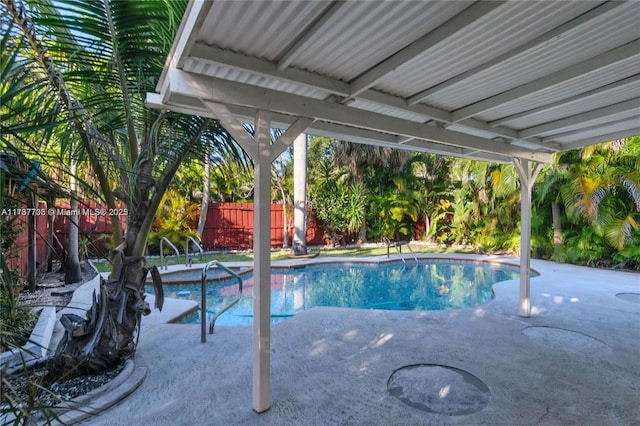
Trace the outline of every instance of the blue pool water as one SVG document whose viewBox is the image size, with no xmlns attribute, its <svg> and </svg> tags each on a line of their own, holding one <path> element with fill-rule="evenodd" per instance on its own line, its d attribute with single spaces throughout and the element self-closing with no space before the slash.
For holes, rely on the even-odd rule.
<svg viewBox="0 0 640 426">
<path fill-rule="evenodd" d="M 303 310 L 318 306 L 344 307 L 362 309 L 409 310 L 440 310 L 472 307 L 486 303 L 493 298 L 492 285 L 501 281 L 519 279 L 519 270 L 515 267 L 478 262 L 422 260 L 418 262 L 395 262 L 376 264 L 329 264 L 295 268 L 272 268 L 271 281 L 271 305 L 272 323 L 277 323 Z M 248 325 L 252 324 L 253 304 L 253 277 L 250 271 L 243 276 L 244 293 L 240 302 L 216 320 L 216 325 Z M 208 319 L 237 295 L 237 282 L 233 280 L 222 280 L 208 283 L 207 302 Z M 193 281 L 185 284 L 164 284 L 165 297 L 200 301 L 200 269 L 188 271 L 192 278 L 185 276 L 185 281 Z M 200 322 L 200 311 L 187 318 L 183 322 Z"/>
</svg>

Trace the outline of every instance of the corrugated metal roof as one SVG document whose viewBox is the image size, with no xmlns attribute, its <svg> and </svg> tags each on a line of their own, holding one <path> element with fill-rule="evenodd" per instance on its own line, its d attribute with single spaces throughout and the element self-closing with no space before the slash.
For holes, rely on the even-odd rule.
<svg viewBox="0 0 640 426">
<path fill-rule="evenodd" d="M 578 142 L 583 139 L 597 138 L 598 136 L 612 134 L 628 128 L 638 127 L 640 123 L 638 116 L 629 118 L 629 120 L 617 122 L 614 124 L 602 124 L 598 125 L 594 128 L 590 128 L 587 130 L 580 130 L 564 136 L 560 136 L 553 139 L 557 142 L 566 143 Z"/>
<path fill-rule="evenodd" d="M 580 146 L 580 136 L 587 143 L 595 143 L 600 138 L 629 136 L 639 128 L 633 118 L 640 115 L 636 101 L 640 98 L 640 2 L 547 1 L 543 2 L 361 1 L 216 1 L 192 4 L 184 19 L 185 25 L 176 38 L 175 57 L 171 58 L 158 86 L 161 96 L 152 100 L 154 105 L 215 116 L 202 100 L 228 105 L 233 110 L 262 109 L 272 110 L 290 116 L 306 116 L 328 124 L 321 126 L 333 135 L 344 130 L 344 136 L 388 145 L 409 139 L 438 142 L 444 146 L 461 147 L 460 156 L 476 152 L 501 156 L 548 160 L 547 154 L 567 146 Z M 204 80 L 189 84 L 194 77 L 208 78 L 217 90 L 207 91 Z M 427 143 L 406 145 L 417 147 L 437 147 Z M 378 142 L 372 140 L 377 131 L 381 136 Z M 181 84 L 167 84 L 172 78 Z"/>
<path fill-rule="evenodd" d="M 307 86 L 292 84 L 284 81 L 266 77 L 252 73 L 228 68 L 206 63 L 202 61 L 190 60 L 185 61 L 184 70 L 189 72 L 243 83 L 255 86 L 262 87 L 317 99 L 323 99 L 327 97 L 326 92 L 307 87 Z"/>
<path fill-rule="evenodd" d="M 339 16 L 327 25 L 331 30 L 317 32 L 314 36 L 311 44 L 292 65 L 313 71 L 346 81 L 350 81 L 421 36 L 445 22 L 457 13 L 465 9 L 472 2 L 440 2 L 398 1 L 396 2 L 353 2 L 342 8 Z"/>
<path fill-rule="evenodd" d="M 638 72 L 638 64 L 640 60 L 640 51 L 638 54 L 626 60 L 600 68 L 590 73 L 527 95 L 478 115 L 477 118 L 484 121 L 493 121 L 517 113 L 558 101 L 569 98 L 575 95 L 589 91 L 627 77 L 634 75 Z M 630 99 L 627 93 L 618 91 L 619 101 Z M 568 110 L 557 111 L 560 116 L 571 115 Z M 581 104 L 583 112 L 589 109 L 585 99 Z M 606 105 L 603 98 L 599 98 L 600 106 Z M 632 88 L 631 93 L 639 89 L 637 84 Z M 524 123 L 529 126 L 534 123 Z M 610 97 L 611 101 L 615 100 Z"/>
<path fill-rule="evenodd" d="M 455 110 L 563 69 L 627 43 L 638 38 L 638 22 L 640 22 L 640 9 L 637 4 L 618 7 L 594 22 L 592 21 L 548 42 L 523 52 L 510 59 L 490 68 L 427 98 L 425 103 L 451 110 Z"/>
<path fill-rule="evenodd" d="M 381 90 L 398 94 L 404 97 L 408 97 L 420 91 L 433 86 L 475 66 L 494 58 L 524 43 L 529 40 L 550 30 L 568 19 L 573 18 L 592 8 L 596 3 L 577 1 L 579 2 L 563 2 L 559 4 L 548 2 L 511 2 L 497 9 L 475 22 L 470 23 L 465 29 L 448 38 L 400 68 L 379 83 L 377 87 Z M 443 102 L 437 97 L 426 102 L 437 106 L 452 107 L 447 103 L 455 100 Z M 465 101 L 457 92 L 461 99 L 453 105 L 466 105 Z"/>
<path fill-rule="evenodd" d="M 307 23 L 326 7 L 327 2 L 291 1 L 274 2 L 264 1 L 214 1 L 197 36 L 197 41 L 253 56 L 270 60 L 276 60 L 284 48 L 293 42 Z"/>
<path fill-rule="evenodd" d="M 556 120 L 559 118 L 567 117 L 582 113 L 598 108 L 635 98 L 640 98 L 640 84 L 636 81 L 607 92 L 581 98 L 570 102 L 559 104 L 558 106 L 536 113 L 504 122 L 503 125 L 518 130 Z"/>
</svg>

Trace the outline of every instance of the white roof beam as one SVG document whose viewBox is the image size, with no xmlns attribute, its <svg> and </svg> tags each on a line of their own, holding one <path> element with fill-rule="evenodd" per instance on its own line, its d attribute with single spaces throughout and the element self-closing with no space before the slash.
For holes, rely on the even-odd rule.
<svg viewBox="0 0 640 426">
<path fill-rule="evenodd" d="M 355 141 L 372 145 L 382 145 L 386 146 L 397 143 L 397 137 L 394 135 L 377 132 L 364 129 L 326 122 L 316 121 L 309 125 L 307 133 L 321 136 L 325 136 L 338 139 L 343 138 L 350 138 Z M 146 105 L 150 108 L 173 111 L 186 114 L 217 119 L 216 115 L 202 103 L 199 99 L 193 98 L 188 98 L 201 106 L 198 107 L 163 103 L 160 94 L 152 93 L 147 93 Z M 255 112 L 253 108 L 235 105 L 227 105 L 230 112 L 242 122 L 253 124 Z M 293 123 L 296 117 L 291 115 L 276 113 L 272 113 L 271 117 L 272 119 L 273 127 L 285 129 Z"/>
<path fill-rule="evenodd" d="M 251 158 L 255 159 L 258 155 L 258 145 L 254 137 L 249 134 L 246 129 L 229 110 L 226 105 L 219 103 L 207 102 L 206 105 L 239 145 L 244 149 Z"/>
<path fill-rule="evenodd" d="M 513 120 L 550 110 L 572 102 L 579 101 L 588 97 L 600 96 L 607 92 L 627 85 L 632 85 L 632 91 L 634 86 L 640 81 L 640 74 L 635 75 L 606 85 L 559 101 L 550 103 L 545 105 L 495 120 L 488 123 L 491 126 L 498 126 Z"/>
<path fill-rule="evenodd" d="M 521 130 L 519 133 L 520 138 L 525 138 L 561 130 L 565 128 L 577 125 L 605 117 L 630 111 L 637 110 L 640 108 L 640 98 L 635 98 L 630 100 L 611 105 L 568 117 L 562 119 L 525 129 Z"/>
<path fill-rule="evenodd" d="M 624 4 L 624 2 L 613 1 L 604 3 L 577 17 L 501 55 L 491 60 L 476 66 L 458 75 L 421 92 L 409 98 L 407 103 L 414 105 L 425 100 L 428 96 L 445 89 L 473 75 L 481 72 L 499 63 L 506 61 L 523 52 L 558 36 L 570 30 L 586 23 L 619 6 Z"/>
<path fill-rule="evenodd" d="M 280 71 L 274 63 L 212 46 L 208 46 L 200 43 L 195 43 L 192 49 L 191 57 L 200 61 L 220 66 L 247 72 L 320 90 L 343 98 L 349 95 L 349 84 L 300 69 L 290 68 Z M 411 106 L 402 98 L 373 90 L 366 90 L 357 97 L 361 99 L 421 114 L 442 122 L 451 122 L 451 113 L 445 110 L 425 105 L 419 105 Z"/>
<path fill-rule="evenodd" d="M 510 162 L 510 157 L 466 148 L 454 147 L 417 139 L 412 139 L 399 146 L 397 145 L 389 145 L 390 147 L 400 149 L 407 149 L 413 151 L 417 151 L 442 155 L 459 157 L 464 158 L 470 158 L 478 160 L 497 162 Z"/>
<path fill-rule="evenodd" d="M 471 118 L 468 118 L 457 123 L 457 124 L 472 128 L 489 132 L 504 137 L 513 141 L 522 140 L 549 150 L 555 151 L 559 151 L 560 147 L 556 144 L 550 143 L 543 143 L 538 137 L 529 137 L 524 139 L 519 135 L 518 131 L 509 128 L 497 126 L 493 127 L 482 121 Z"/>
<path fill-rule="evenodd" d="M 400 97 L 394 96 L 381 92 L 370 89 L 359 95 L 358 98 L 367 101 L 372 102 L 423 115 L 437 121 L 447 123 L 451 123 L 451 113 L 445 110 L 425 105 L 418 105 L 412 106 L 408 105 L 404 99 Z"/>
<path fill-rule="evenodd" d="M 288 68 L 281 70 L 272 62 L 200 43 L 195 43 L 190 54 L 192 58 L 208 63 L 251 73 L 325 91 L 329 93 L 341 96 L 348 96 L 350 88 L 348 84 L 338 80 L 322 76 L 318 74 L 294 68 Z"/>
<path fill-rule="evenodd" d="M 327 23 L 346 3 L 342 1 L 334 1 L 321 13 L 316 21 L 311 24 L 311 26 L 303 31 L 301 36 L 296 40 L 292 46 L 283 53 L 277 64 L 278 70 L 283 70 L 288 67 L 305 48 L 311 40 Z"/>
<path fill-rule="evenodd" d="M 408 105 L 404 99 L 370 89 L 361 94 L 358 98 L 364 100 L 419 114 L 424 115 L 434 120 L 447 124 L 452 123 L 450 112 L 437 108 L 422 104 L 412 105 Z M 459 124 L 474 128 L 488 131 L 508 139 L 517 140 L 519 139 L 517 131 L 509 128 L 499 126 L 492 128 L 486 123 L 475 119 L 467 119 L 457 124 Z M 528 138 L 527 141 L 557 151 L 557 147 L 550 145 L 541 145 L 539 138 Z"/>
<path fill-rule="evenodd" d="M 374 85 L 381 79 L 399 67 L 415 58 L 417 56 L 484 16 L 503 4 L 503 1 L 494 1 L 490 2 L 477 2 L 467 8 L 432 31 L 413 42 L 367 71 L 351 83 L 351 94 L 344 101 L 351 99 Z"/>
<path fill-rule="evenodd" d="M 286 129 L 285 133 L 280 136 L 272 145 L 272 150 L 271 161 L 273 161 L 283 152 L 285 148 L 289 146 L 299 135 L 307 130 L 310 124 L 316 120 L 304 117 L 299 117 L 293 124 Z"/>
<path fill-rule="evenodd" d="M 190 1 L 183 16 L 187 18 L 182 20 L 170 51 L 165 61 L 164 67 L 156 87 L 157 92 L 162 93 L 168 84 L 165 77 L 167 70 L 172 67 L 181 68 L 188 56 L 188 53 L 196 37 L 198 32 L 202 25 L 205 17 L 212 5 L 212 2 L 196 2 Z M 183 34 L 188 34 L 188 37 L 184 37 Z"/>
<path fill-rule="evenodd" d="M 544 142 L 552 142 L 555 140 L 564 138 L 569 137 L 591 131 L 601 129 L 604 127 L 608 127 L 613 126 L 620 124 L 630 123 L 640 123 L 640 115 L 633 115 L 635 116 L 627 117 L 622 119 L 611 121 L 604 124 L 599 124 L 585 127 L 581 127 L 578 129 L 561 133 L 556 133 L 551 136 L 542 138 L 540 139 Z"/>
<path fill-rule="evenodd" d="M 261 110 L 265 110 L 306 117 L 383 132 L 433 141 L 447 145 L 456 146 L 547 162 L 551 161 L 551 155 L 531 151 L 505 143 L 496 142 L 475 136 L 384 115 L 329 102 L 229 81 L 196 75 L 177 70 L 171 70 L 169 90 L 178 95 L 196 97 L 203 100 L 233 105 L 242 105 Z"/>
<path fill-rule="evenodd" d="M 454 111 L 452 117 L 455 122 L 462 120 L 492 109 L 504 104 L 539 91 L 556 85 L 615 63 L 636 56 L 640 55 L 640 40 L 636 40 L 622 46 L 583 61 L 579 63 L 530 82 Z"/>
<path fill-rule="evenodd" d="M 619 139 L 640 135 L 640 127 L 633 128 L 592 137 L 578 140 L 572 143 L 564 144 L 564 150 L 577 149 L 587 146 L 595 144 L 602 143 Z"/>
</svg>

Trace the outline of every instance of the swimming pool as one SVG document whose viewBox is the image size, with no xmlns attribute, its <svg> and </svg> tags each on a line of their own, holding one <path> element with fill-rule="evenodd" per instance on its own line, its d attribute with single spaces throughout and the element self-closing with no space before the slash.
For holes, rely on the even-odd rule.
<svg viewBox="0 0 640 426">
<path fill-rule="evenodd" d="M 272 267 L 271 282 L 271 317 L 273 325 L 301 311 L 318 306 L 343 307 L 362 309 L 410 310 L 435 310 L 456 309 L 476 306 L 489 302 L 493 297 L 492 285 L 501 281 L 519 279 L 518 267 L 482 262 L 435 260 L 421 260 L 417 262 L 388 262 L 376 264 L 328 264 L 291 268 Z M 251 271 L 243 276 L 244 295 L 236 305 L 216 320 L 216 325 L 251 325 L 253 315 L 253 276 Z M 237 294 L 237 282 L 232 280 L 220 280 L 208 284 L 207 291 L 208 320 Z M 191 273 L 195 282 L 184 284 L 164 284 L 165 297 L 201 301 L 199 278 L 201 271 L 195 268 Z M 184 319 L 183 322 L 200 322 L 201 313 L 197 312 Z"/>
</svg>

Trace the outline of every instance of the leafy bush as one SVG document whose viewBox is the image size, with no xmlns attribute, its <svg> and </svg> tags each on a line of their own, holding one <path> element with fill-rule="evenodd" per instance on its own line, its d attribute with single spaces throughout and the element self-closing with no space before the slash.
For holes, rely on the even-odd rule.
<svg viewBox="0 0 640 426">
<path fill-rule="evenodd" d="M 17 270 L 12 270 L 8 267 L 3 253 L 0 253 L 0 318 L 2 325 L 2 329 L 0 332 L 0 351 L 4 352 L 13 348 L 22 346 L 27 342 L 36 320 L 36 314 L 27 306 L 19 304 L 17 296 L 17 290 L 19 290 L 19 275 Z"/>
<path fill-rule="evenodd" d="M 189 236 L 196 236 L 195 223 L 199 214 L 199 206 L 191 202 L 176 191 L 172 190 L 167 190 L 160 207 L 157 212 L 154 224 L 149 239 L 149 246 L 150 250 L 159 252 L 159 245 L 162 238 L 167 238 L 179 249 L 182 247 Z"/>
</svg>

